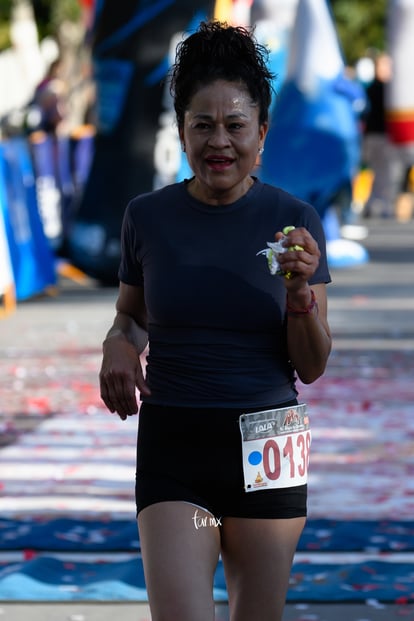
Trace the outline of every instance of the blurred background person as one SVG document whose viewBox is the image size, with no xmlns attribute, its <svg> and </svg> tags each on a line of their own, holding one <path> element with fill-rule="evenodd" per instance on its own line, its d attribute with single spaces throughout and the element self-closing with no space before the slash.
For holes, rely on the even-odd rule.
<svg viewBox="0 0 414 621">
<path fill-rule="evenodd" d="M 38 124 L 35 129 L 43 131 L 48 134 L 54 135 L 65 132 L 65 122 L 67 103 L 67 85 L 62 76 L 62 63 L 60 58 L 56 58 L 51 64 L 45 76 L 36 87 L 33 99 L 33 106 L 38 110 Z"/>
<path fill-rule="evenodd" d="M 392 146 L 387 133 L 386 120 L 385 97 L 386 85 L 392 77 L 392 65 L 390 56 L 384 52 L 377 52 L 374 61 L 375 70 L 373 79 L 366 88 L 367 100 L 367 105 L 364 117 L 364 133 L 362 147 L 362 164 L 372 170 L 374 176 L 371 191 L 363 210 L 363 216 L 368 217 L 373 216 L 392 217 L 394 213 L 394 199 L 391 195 L 391 172 Z"/>
</svg>

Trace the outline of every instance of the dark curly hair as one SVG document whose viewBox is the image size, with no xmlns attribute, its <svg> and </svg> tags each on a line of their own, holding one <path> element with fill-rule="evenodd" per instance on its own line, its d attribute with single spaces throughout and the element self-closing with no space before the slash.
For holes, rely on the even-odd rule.
<svg viewBox="0 0 414 621">
<path fill-rule="evenodd" d="M 252 31 L 240 26 L 236 27 L 216 21 L 201 22 L 196 32 L 181 42 L 177 47 L 175 62 L 171 69 L 170 76 L 170 90 L 174 100 L 174 105 L 177 121 L 179 128 L 183 125 L 185 112 L 194 93 L 202 86 L 220 79 L 245 85 L 253 101 L 259 105 L 259 122 L 264 124 L 268 119 L 268 110 L 271 102 L 272 92 L 272 81 L 275 76 L 270 72 L 267 66 L 268 54 L 267 48 L 259 44 L 255 39 Z"/>
</svg>

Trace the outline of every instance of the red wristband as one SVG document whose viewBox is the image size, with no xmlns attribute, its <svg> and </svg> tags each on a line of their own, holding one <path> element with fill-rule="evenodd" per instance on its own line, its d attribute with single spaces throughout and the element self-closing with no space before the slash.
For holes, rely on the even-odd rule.
<svg viewBox="0 0 414 621">
<path fill-rule="evenodd" d="M 287 316 L 298 317 L 311 314 L 314 308 L 318 311 L 318 306 L 317 302 L 316 297 L 313 290 L 311 288 L 311 301 L 307 307 L 299 309 L 291 306 L 287 300 L 286 306 Z"/>
</svg>

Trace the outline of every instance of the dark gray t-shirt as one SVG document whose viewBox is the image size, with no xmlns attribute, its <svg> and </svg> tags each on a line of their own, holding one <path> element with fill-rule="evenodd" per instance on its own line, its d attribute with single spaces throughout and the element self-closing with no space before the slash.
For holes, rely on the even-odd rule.
<svg viewBox="0 0 414 621">
<path fill-rule="evenodd" d="M 329 282 L 323 227 L 315 209 L 282 190 L 262 183 L 257 178 L 248 193 L 233 204 L 218 206 L 207 205 L 191 197 L 184 181 L 137 197 L 130 202 L 125 213 L 122 231 L 122 253 L 119 275 L 121 281 L 132 286 L 143 286 L 148 315 L 149 353 L 147 360 L 147 380 L 153 394 L 144 401 L 161 405 L 199 407 L 261 407 L 285 402 L 296 397 L 295 376 L 287 356 L 285 316 L 286 292 L 281 276 L 271 275 L 265 257 L 256 253 L 266 248 L 266 241 L 274 241 L 274 234 L 289 225 L 306 227 L 318 243 L 322 254 L 318 269 L 309 282 L 313 284 Z"/>
</svg>

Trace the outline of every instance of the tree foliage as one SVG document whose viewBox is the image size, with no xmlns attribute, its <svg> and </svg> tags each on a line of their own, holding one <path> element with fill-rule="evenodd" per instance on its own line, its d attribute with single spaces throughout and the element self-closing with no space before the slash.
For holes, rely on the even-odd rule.
<svg viewBox="0 0 414 621">
<path fill-rule="evenodd" d="M 60 25 L 65 21 L 75 22 L 80 19 L 81 11 L 79 0 L 31 0 L 40 39 L 46 36 L 56 36 Z M 0 50 L 4 49 L 10 46 L 10 39 L 9 35 L 10 23 L 13 5 L 19 0 L 0 0 Z"/>
<path fill-rule="evenodd" d="M 385 28 L 387 0 L 330 0 L 333 14 L 342 46 L 346 62 L 352 64 L 370 48 L 385 49 Z M 76 21 L 80 14 L 80 5 L 79 0 L 32 0 L 33 7 L 40 36 L 52 35 L 56 33 L 59 25 L 65 20 Z M 10 46 L 9 33 L 9 25 L 12 6 L 16 0 L 0 0 L 0 50 Z"/>
<path fill-rule="evenodd" d="M 9 24 L 12 4 L 12 0 L 0 0 L 0 50 L 5 49 L 10 46 Z"/>
<path fill-rule="evenodd" d="M 369 49 L 374 49 L 384 50 L 386 47 L 386 37 L 385 33 L 387 4 L 387 0 L 331 0 L 332 10 L 346 62 L 351 65 L 362 56 L 366 54 Z"/>
</svg>

